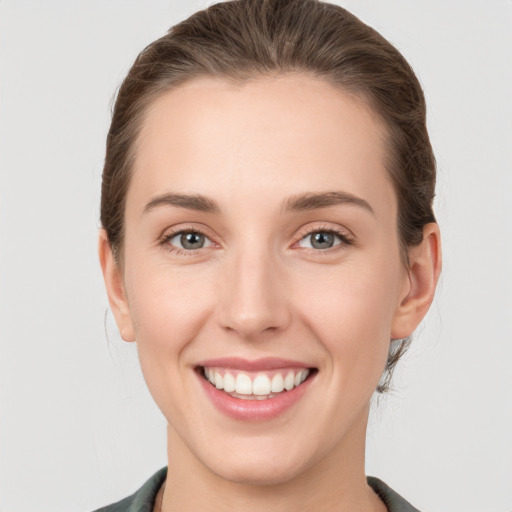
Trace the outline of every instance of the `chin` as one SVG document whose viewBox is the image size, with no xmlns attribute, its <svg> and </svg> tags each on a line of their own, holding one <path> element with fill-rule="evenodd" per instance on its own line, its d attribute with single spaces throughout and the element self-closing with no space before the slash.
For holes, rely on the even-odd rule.
<svg viewBox="0 0 512 512">
<path fill-rule="evenodd" d="M 291 449 L 287 449 L 283 446 L 264 447 L 260 445 L 252 449 L 225 451 L 221 457 L 218 453 L 210 453 L 210 457 L 203 458 L 203 464 L 219 477 L 228 481 L 242 485 L 263 486 L 272 486 L 286 483 L 293 480 L 307 469 L 309 458 L 306 453 L 298 453 Z"/>
<path fill-rule="evenodd" d="M 249 462 L 245 462 L 227 467 L 225 465 L 221 468 L 212 468 L 213 471 L 221 478 L 236 484 L 251 486 L 273 486 L 287 483 L 292 480 L 301 472 L 301 468 L 299 468 L 295 465 L 291 467 L 281 464 L 274 465 L 262 462 Z"/>
</svg>

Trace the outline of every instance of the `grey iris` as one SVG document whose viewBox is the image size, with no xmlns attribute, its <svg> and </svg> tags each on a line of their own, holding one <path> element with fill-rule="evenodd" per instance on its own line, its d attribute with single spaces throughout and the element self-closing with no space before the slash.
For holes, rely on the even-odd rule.
<svg viewBox="0 0 512 512">
<path fill-rule="evenodd" d="M 334 234 L 327 232 L 316 232 L 311 235 L 311 246 L 316 249 L 327 249 L 333 247 L 334 243 Z"/>
<path fill-rule="evenodd" d="M 188 232 L 181 235 L 180 241 L 183 248 L 188 250 L 199 249 L 204 246 L 205 238 L 202 234 L 195 232 Z"/>
</svg>

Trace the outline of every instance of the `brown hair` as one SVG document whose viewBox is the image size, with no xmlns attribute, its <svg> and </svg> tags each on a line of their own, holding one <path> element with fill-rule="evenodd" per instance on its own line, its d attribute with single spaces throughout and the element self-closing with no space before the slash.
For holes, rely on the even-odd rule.
<svg viewBox="0 0 512 512">
<path fill-rule="evenodd" d="M 245 80 L 259 76 L 291 72 L 304 72 L 329 82 L 342 90 L 362 97 L 381 118 L 388 130 L 388 155 L 387 168 L 396 192 L 398 207 L 397 225 L 403 258 L 406 264 L 408 249 L 422 242 L 424 225 L 435 220 L 432 208 L 435 185 L 435 160 L 426 127 L 426 105 L 421 87 L 412 69 L 402 55 L 382 36 L 341 7 L 315 0 L 236 0 L 216 4 L 193 15 L 169 30 L 167 34 L 152 43 L 139 54 L 118 92 L 108 135 L 102 185 L 101 220 L 116 260 L 122 263 L 122 252 L 125 202 L 133 165 L 137 138 L 147 106 L 164 92 L 196 77 L 219 77 L 235 80 Z M 380 392 L 387 390 L 394 367 L 409 344 L 409 340 L 392 341 L 384 375 L 378 388 Z"/>
</svg>

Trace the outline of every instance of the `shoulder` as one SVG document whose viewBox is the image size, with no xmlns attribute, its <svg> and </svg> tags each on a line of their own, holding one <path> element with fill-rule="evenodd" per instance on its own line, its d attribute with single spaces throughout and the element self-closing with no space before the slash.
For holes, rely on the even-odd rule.
<svg viewBox="0 0 512 512">
<path fill-rule="evenodd" d="M 367 481 L 370 486 L 381 499 L 388 509 L 388 512 L 419 512 L 419 511 L 381 480 L 374 477 L 367 477 Z"/>
<path fill-rule="evenodd" d="M 153 510 L 156 497 L 161 486 L 165 480 L 167 472 L 167 468 L 163 468 L 153 475 L 140 489 L 130 496 L 120 501 L 97 510 L 94 512 L 152 512 Z"/>
</svg>

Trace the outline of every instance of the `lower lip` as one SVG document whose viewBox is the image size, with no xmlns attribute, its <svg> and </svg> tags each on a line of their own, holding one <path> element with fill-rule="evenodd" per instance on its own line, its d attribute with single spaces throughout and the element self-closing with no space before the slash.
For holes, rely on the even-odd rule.
<svg viewBox="0 0 512 512">
<path fill-rule="evenodd" d="M 311 376 L 300 385 L 289 391 L 283 392 L 272 398 L 261 400 L 247 400 L 235 398 L 224 392 L 218 389 L 198 373 L 198 377 L 208 397 L 221 412 L 234 419 L 246 421 L 266 421 L 277 417 L 300 400 L 309 387 L 314 376 Z"/>
</svg>

